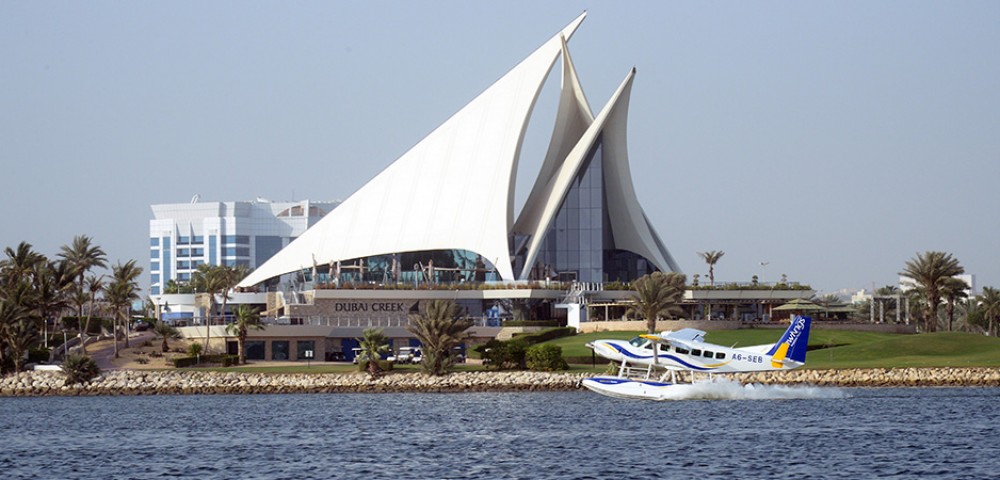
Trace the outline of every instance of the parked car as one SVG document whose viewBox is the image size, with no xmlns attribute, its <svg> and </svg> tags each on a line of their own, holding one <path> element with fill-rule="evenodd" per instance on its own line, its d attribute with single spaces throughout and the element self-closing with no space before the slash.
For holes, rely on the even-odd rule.
<svg viewBox="0 0 1000 480">
<path fill-rule="evenodd" d="M 413 358 L 416 350 L 418 349 L 415 347 L 400 347 L 397 353 L 387 358 L 387 360 L 397 363 L 413 363 Z"/>
</svg>

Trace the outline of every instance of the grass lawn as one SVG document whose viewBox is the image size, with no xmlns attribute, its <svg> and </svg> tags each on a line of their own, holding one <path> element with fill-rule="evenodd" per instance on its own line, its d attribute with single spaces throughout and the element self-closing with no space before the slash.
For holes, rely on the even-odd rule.
<svg viewBox="0 0 1000 480">
<path fill-rule="evenodd" d="M 835 330 L 827 330 L 820 328 L 811 330 L 809 341 L 810 348 L 805 368 L 814 369 L 851 368 L 952 367 L 1000 367 L 1000 339 L 973 334 L 944 332 L 929 334 L 907 335 Z M 309 366 L 299 363 L 271 366 L 250 365 L 225 368 L 193 368 L 189 370 L 280 374 L 297 373 L 313 374 L 357 372 L 357 365 L 318 362 Z M 777 329 L 743 329 L 708 332 L 705 341 L 726 346 L 748 346 L 775 343 L 784 331 Z M 592 353 L 585 343 L 598 339 L 631 339 L 643 332 L 632 331 L 628 332 L 600 332 L 556 339 L 548 342 L 561 347 L 565 357 L 589 357 Z M 608 368 L 608 361 L 597 358 L 594 365 L 587 364 L 571 365 L 570 372 L 601 373 Z M 453 371 L 483 371 L 484 367 L 477 364 L 457 364 Z M 393 371 L 412 373 L 421 371 L 419 365 L 396 365 Z"/>
<path fill-rule="evenodd" d="M 811 330 L 809 341 L 810 350 L 808 354 L 805 368 L 823 369 L 834 368 L 956 367 L 1000 367 L 1000 339 L 973 334 L 944 332 L 929 334 L 907 335 L 836 330 L 825 330 L 820 328 Z M 775 343 L 784 331 L 776 329 L 742 329 L 709 332 L 705 337 L 708 342 L 726 346 L 747 346 Z M 565 357 L 590 356 L 591 352 L 585 343 L 598 339 L 631 339 L 643 332 L 606 332 L 583 334 L 554 340 L 548 343 L 560 346 Z"/>
</svg>

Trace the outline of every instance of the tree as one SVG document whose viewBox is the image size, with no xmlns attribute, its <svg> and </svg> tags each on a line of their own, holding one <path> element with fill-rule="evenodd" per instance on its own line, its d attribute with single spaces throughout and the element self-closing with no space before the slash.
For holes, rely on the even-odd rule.
<svg viewBox="0 0 1000 480">
<path fill-rule="evenodd" d="M 83 320 L 79 315 L 77 319 L 80 330 L 81 348 L 81 354 L 86 355 L 86 343 L 90 322 L 92 318 L 98 293 L 104 291 L 105 286 L 103 281 L 104 275 L 99 276 L 93 275 L 89 275 L 85 282 L 85 288 L 75 302 L 82 303 L 81 300 L 85 301 L 89 298 L 89 305 L 88 314 L 85 322 L 81 324 Z"/>
<path fill-rule="evenodd" d="M 248 333 L 250 329 L 262 330 L 264 327 L 260 322 L 259 313 L 257 309 L 246 304 L 239 304 L 234 311 L 235 318 L 233 323 L 227 324 L 226 328 L 227 332 L 237 337 L 238 345 L 239 364 L 246 364 L 245 346 Z"/>
<path fill-rule="evenodd" d="M 135 260 L 130 260 L 124 264 L 119 263 L 112 268 L 112 279 L 104 289 L 105 299 L 112 305 L 114 312 L 114 332 L 115 358 L 119 357 L 117 342 L 119 318 L 125 326 L 125 348 L 129 347 L 127 330 L 127 325 L 132 302 L 140 298 L 139 294 L 138 279 L 143 269 L 135 264 Z"/>
<path fill-rule="evenodd" d="M 359 342 L 360 351 L 358 355 L 358 360 L 359 364 L 367 361 L 368 365 L 367 370 L 370 376 L 375 377 L 382 371 L 377 362 L 381 359 L 381 355 L 389 350 L 388 339 L 384 334 L 382 329 L 376 328 L 368 328 L 363 331 L 363 335 Z"/>
<path fill-rule="evenodd" d="M 176 339 L 180 338 L 180 334 L 176 328 L 162 320 L 156 322 L 153 328 L 153 332 L 162 339 L 161 347 L 161 351 L 165 353 L 169 351 L 168 339 Z"/>
<path fill-rule="evenodd" d="M 698 255 L 702 257 L 709 267 L 709 274 L 710 286 L 714 286 L 714 265 L 725 255 L 725 251 L 709 251 L 707 252 L 698 252 Z"/>
<path fill-rule="evenodd" d="M 20 278 L 31 278 L 39 264 L 48 261 L 44 256 L 32 250 L 32 245 L 23 241 L 14 249 L 6 247 L 4 251 L 8 257 L 0 262 L 0 274 L 4 283 L 13 283 Z"/>
<path fill-rule="evenodd" d="M 3 289 L 0 293 L 0 365 L 4 358 L 4 350 L 9 351 L 14 365 L 14 373 L 18 373 L 24 365 L 25 354 L 38 340 L 38 327 L 34 304 L 34 293 L 28 280 L 23 277 L 18 279 L 13 283 L 5 283 Z"/>
<path fill-rule="evenodd" d="M 922 253 L 918 253 L 917 257 L 906 262 L 904 270 L 898 274 L 911 278 L 915 288 L 922 294 L 926 302 L 924 306 L 924 331 L 929 333 L 937 330 L 937 309 L 941 301 L 941 292 L 942 286 L 946 279 L 964 273 L 964 269 L 957 260 L 951 254 L 937 251 L 929 251 Z"/>
<path fill-rule="evenodd" d="M 657 318 L 679 316 L 684 313 L 679 305 L 685 291 L 685 275 L 672 272 L 667 273 L 655 272 L 639 278 L 633 284 L 634 293 L 630 295 L 633 305 L 628 310 L 627 314 L 633 314 L 646 319 L 648 333 L 655 333 Z"/>
<path fill-rule="evenodd" d="M 968 298 L 967 290 L 969 286 L 965 281 L 954 277 L 948 277 L 943 282 L 941 286 L 941 293 L 946 303 L 947 328 L 949 332 L 953 330 L 954 313 L 956 300 Z"/>
<path fill-rule="evenodd" d="M 204 350 L 207 354 L 209 351 L 210 331 L 212 322 L 212 318 L 216 305 L 215 297 L 224 292 L 228 281 L 226 278 L 225 266 L 217 265 L 200 264 L 197 269 L 192 275 L 191 284 L 194 288 L 196 292 L 200 291 L 209 295 L 209 305 L 206 322 L 206 334 L 204 346 Z"/>
<path fill-rule="evenodd" d="M 986 330 L 988 335 L 996 335 L 998 327 L 998 319 L 1000 319 L 1000 289 L 989 287 L 983 287 L 982 294 L 977 297 L 978 311 L 984 321 Z"/>
<path fill-rule="evenodd" d="M 42 331 L 45 347 L 48 348 L 48 325 L 50 320 L 58 318 L 59 314 L 68 308 L 71 304 L 70 291 L 73 286 L 73 277 L 70 275 L 65 261 L 52 262 L 46 261 L 39 264 L 36 268 L 34 279 L 34 287 L 37 293 L 38 311 L 43 326 Z"/>
<path fill-rule="evenodd" d="M 85 289 L 86 274 L 93 268 L 104 268 L 106 264 L 106 254 L 100 247 L 92 244 L 92 239 L 84 234 L 75 237 L 70 245 L 63 245 L 59 255 L 67 264 L 68 270 L 78 280 L 76 294 L 72 298 L 77 307 L 77 319 L 83 318 L 83 306 L 86 302 Z M 84 341 L 83 343 L 83 353 L 86 353 Z M 81 341 L 86 339 L 81 336 Z"/>
<path fill-rule="evenodd" d="M 412 323 L 406 328 L 422 343 L 422 357 L 421 364 L 424 371 L 432 375 L 439 376 L 448 373 L 453 363 L 452 350 L 468 338 L 467 330 L 473 325 L 471 321 L 459 318 L 462 312 L 461 306 L 450 300 L 432 300 L 424 304 L 421 313 L 412 316 Z"/>
</svg>

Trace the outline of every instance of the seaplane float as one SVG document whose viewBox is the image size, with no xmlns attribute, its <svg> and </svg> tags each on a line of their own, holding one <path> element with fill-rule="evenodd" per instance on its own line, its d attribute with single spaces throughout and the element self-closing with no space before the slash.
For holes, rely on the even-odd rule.
<svg viewBox="0 0 1000 480">
<path fill-rule="evenodd" d="M 580 385 L 594 392 L 613 397 L 633 399 L 665 400 L 675 398 L 682 390 L 695 388 L 701 383 L 712 382 L 714 373 L 731 373 L 790 370 L 804 365 L 811 322 L 809 317 L 795 316 L 777 343 L 739 348 L 727 347 L 704 342 L 705 331 L 689 328 L 639 336 L 629 341 L 604 339 L 592 341 L 587 344 L 598 356 L 620 363 L 616 376 L 598 376 L 582 380 Z M 695 379 L 698 374 L 704 374 L 701 379 Z"/>
</svg>

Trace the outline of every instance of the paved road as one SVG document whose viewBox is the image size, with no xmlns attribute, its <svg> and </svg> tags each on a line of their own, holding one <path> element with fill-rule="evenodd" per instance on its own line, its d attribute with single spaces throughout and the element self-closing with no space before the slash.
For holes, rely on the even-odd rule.
<svg viewBox="0 0 1000 480">
<path fill-rule="evenodd" d="M 109 341 L 87 347 L 90 358 L 94 359 L 98 366 L 103 371 L 120 369 L 112 363 L 114 357 L 114 343 Z M 143 332 L 135 332 L 129 338 L 129 344 L 133 347 L 140 345 L 145 341 L 153 339 L 155 336 L 153 332 L 149 331 Z M 118 341 L 119 350 L 124 348 L 124 341 Z"/>
</svg>

